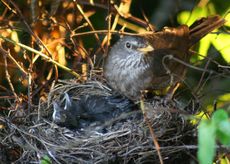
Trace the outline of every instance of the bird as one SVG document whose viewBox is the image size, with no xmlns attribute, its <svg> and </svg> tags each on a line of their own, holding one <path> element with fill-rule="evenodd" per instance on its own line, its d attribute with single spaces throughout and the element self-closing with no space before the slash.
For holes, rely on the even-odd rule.
<svg viewBox="0 0 230 164">
<path fill-rule="evenodd" d="M 186 25 L 181 25 L 178 27 L 164 27 L 161 31 L 157 31 L 150 34 L 132 35 L 127 35 L 119 39 L 111 48 L 108 54 L 105 58 L 103 69 L 105 79 L 112 89 L 132 100 L 139 100 L 143 95 L 144 91 L 162 92 L 166 90 L 166 96 L 170 99 L 172 98 L 175 91 L 185 77 L 187 68 L 185 63 L 188 63 L 193 53 L 191 53 L 190 48 L 206 35 L 210 32 L 224 25 L 225 20 L 218 15 L 210 16 L 201 18 L 196 21 L 189 27 Z"/>
<path fill-rule="evenodd" d="M 131 101 L 125 97 L 118 95 L 110 95 L 106 96 L 100 95 L 84 95 L 80 96 L 78 100 L 73 100 L 68 93 L 64 93 L 64 106 L 61 104 L 59 104 L 55 101 L 53 101 L 53 111 L 52 118 L 53 122 L 60 126 L 65 127 L 71 130 L 83 130 L 88 128 L 88 127 L 97 125 L 101 131 L 104 131 L 104 125 L 113 119 L 118 118 L 121 114 L 125 114 L 135 112 L 136 108 L 136 104 Z"/>
</svg>

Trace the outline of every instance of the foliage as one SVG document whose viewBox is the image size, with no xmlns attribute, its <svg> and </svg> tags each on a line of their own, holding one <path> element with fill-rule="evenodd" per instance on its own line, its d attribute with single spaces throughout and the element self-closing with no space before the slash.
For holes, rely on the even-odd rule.
<svg viewBox="0 0 230 164">
<path fill-rule="evenodd" d="M 215 155 L 216 147 L 216 140 L 220 142 L 220 143 L 229 147 L 230 145 L 230 118 L 225 110 L 221 109 L 220 109 L 216 111 L 215 111 L 212 116 L 210 120 L 202 120 L 199 126 L 198 131 L 198 148 L 199 146 L 198 153 L 198 157 L 200 164 L 211 164 Z"/>
<path fill-rule="evenodd" d="M 50 158 L 48 157 L 50 156 L 45 155 L 40 162 L 40 164 L 52 164 L 52 162 Z"/>
<path fill-rule="evenodd" d="M 207 55 L 210 47 L 212 43 L 216 49 L 219 50 L 219 51 L 223 57 L 227 62 L 230 62 L 230 55 L 229 57 L 230 51 L 230 44 L 228 41 L 230 37 L 229 38 L 229 34 L 223 33 L 218 33 L 215 35 L 209 35 L 200 41 L 200 44 L 198 52 L 200 54 L 202 54 L 202 56 L 200 56 L 200 59 L 203 59 Z M 198 6 L 195 8 L 194 8 L 192 12 L 188 11 L 184 11 L 178 14 L 178 22 L 182 23 L 180 24 L 184 24 L 191 25 L 197 18 L 201 17 L 205 17 L 209 15 L 213 15 L 216 14 L 216 6 L 214 5 L 215 4 L 211 2 L 205 6 Z M 230 14 L 228 14 L 225 16 L 224 17 L 226 21 L 226 26 L 230 27 Z"/>
</svg>

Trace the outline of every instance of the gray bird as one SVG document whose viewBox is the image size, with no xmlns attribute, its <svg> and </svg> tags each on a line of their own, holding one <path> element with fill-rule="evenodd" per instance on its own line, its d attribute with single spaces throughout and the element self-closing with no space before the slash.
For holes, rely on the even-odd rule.
<svg viewBox="0 0 230 164">
<path fill-rule="evenodd" d="M 221 27 L 226 21 L 219 16 L 211 16 L 206 18 L 202 18 L 194 22 L 193 26 L 182 25 L 176 28 L 165 27 L 162 31 L 152 33 L 139 36 L 125 36 L 118 41 L 111 49 L 105 60 L 104 69 L 104 75 L 109 85 L 116 91 L 124 95 L 133 100 L 138 100 L 141 96 L 141 91 L 149 90 L 158 91 L 168 90 L 167 91 L 171 97 L 180 82 L 184 79 L 186 71 L 186 66 L 178 61 L 188 63 L 192 53 L 188 50 L 203 37 L 210 32 L 217 28 Z"/>
</svg>

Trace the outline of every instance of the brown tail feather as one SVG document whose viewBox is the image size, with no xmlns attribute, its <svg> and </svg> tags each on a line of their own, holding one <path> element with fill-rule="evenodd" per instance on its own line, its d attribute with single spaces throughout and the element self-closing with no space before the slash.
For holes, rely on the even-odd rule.
<svg viewBox="0 0 230 164">
<path fill-rule="evenodd" d="M 213 30 L 218 28 L 224 25 L 225 21 L 226 23 L 225 19 L 224 19 L 217 15 L 213 16 L 210 16 L 206 18 L 202 18 L 196 21 L 189 27 L 190 29 L 190 46 L 194 45 L 197 42 L 203 37 Z"/>
</svg>

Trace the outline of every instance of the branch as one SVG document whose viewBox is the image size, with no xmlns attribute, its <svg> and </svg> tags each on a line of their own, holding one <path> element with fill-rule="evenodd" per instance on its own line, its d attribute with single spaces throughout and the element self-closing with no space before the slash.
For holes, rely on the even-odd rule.
<svg viewBox="0 0 230 164">
<path fill-rule="evenodd" d="M 80 75 L 71 69 L 63 65 L 62 65 L 56 61 L 46 55 L 39 51 L 32 48 L 21 43 L 16 42 L 1 35 L 0 34 L 0 38 L 4 39 L 4 40 L 9 42 L 15 45 L 17 45 L 29 51 L 39 55 L 40 56 L 49 62 L 53 63 L 54 64 L 64 70 L 70 73 L 76 77 L 76 78 L 80 79 L 81 77 Z"/>
</svg>

